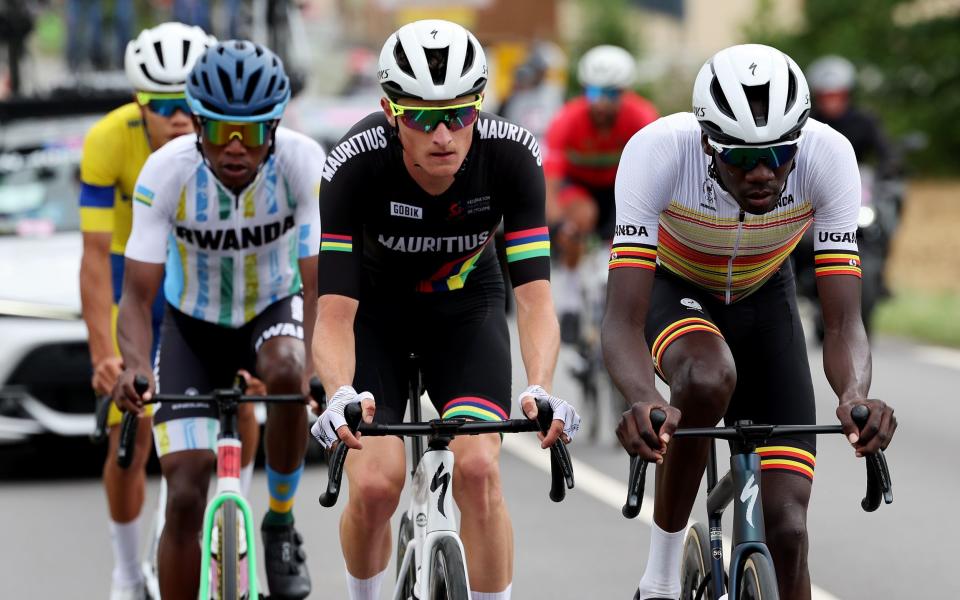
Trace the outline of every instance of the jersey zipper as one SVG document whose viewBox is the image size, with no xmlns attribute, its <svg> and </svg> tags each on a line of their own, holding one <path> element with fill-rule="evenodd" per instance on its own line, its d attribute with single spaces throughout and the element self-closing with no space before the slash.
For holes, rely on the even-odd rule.
<svg viewBox="0 0 960 600">
<path fill-rule="evenodd" d="M 728 261 L 727 281 L 725 293 L 725 304 L 731 304 L 731 294 L 733 271 L 733 264 L 738 252 L 742 236 L 743 226 L 745 218 L 745 212 L 741 209 L 739 213 L 737 234 L 732 254 Z"/>
</svg>

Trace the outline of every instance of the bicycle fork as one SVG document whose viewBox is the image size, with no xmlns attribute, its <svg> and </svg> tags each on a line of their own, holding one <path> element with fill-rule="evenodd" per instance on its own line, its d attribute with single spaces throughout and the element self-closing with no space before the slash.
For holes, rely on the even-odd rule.
<svg viewBox="0 0 960 600">
<path fill-rule="evenodd" d="M 212 533 L 217 512 L 226 501 L 234 502 L 242 514 L 247 544 L 247 564 L 248 598 L 255 599 L 259 597 L 257 577 L 256 542 L 253 515 L 249 504 L 242 494 L 240 486 L 241 440 L 233 438 L 225 438 L 221 435 L 217 443 L 217 487 L 214 497 L 205 509 L 202 533 L 200 584 L 198 600 L 210 600 L 210 577 Z M 236 525 L 231 523 L 224 523 L 223 528 Z M 220 556 L 220 561 L 233 559 Z"/>
</svg>

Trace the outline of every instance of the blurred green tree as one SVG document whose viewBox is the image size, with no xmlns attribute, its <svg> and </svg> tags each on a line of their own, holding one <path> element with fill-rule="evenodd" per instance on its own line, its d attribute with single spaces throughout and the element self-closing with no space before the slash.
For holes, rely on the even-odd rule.
<svg viewBox="0 0 960 600">
<path fill-rule="evenodd" d="M 878 113 L 893 139 L 912 132 L 921 132 L 927 135 L 928 146 L 908 157 L 912 173 L 957 176 L 960 150 L 960 12 L 948 10 L 935 17 L 929 10 L 937 3 L 923 0 L 806 0 L 803 7 L 804 22 L 798 30 L 786 31 L 773 21 L 772 0 L 762 0 L 758 5 L 756 16 L 746 29 L 747 40 L 779 47 L 805 68 L 818 57 L 825 54 L 839 54 L 851 60 L 858 68 L 860 84 L 854 101 Z"/>
</svg>

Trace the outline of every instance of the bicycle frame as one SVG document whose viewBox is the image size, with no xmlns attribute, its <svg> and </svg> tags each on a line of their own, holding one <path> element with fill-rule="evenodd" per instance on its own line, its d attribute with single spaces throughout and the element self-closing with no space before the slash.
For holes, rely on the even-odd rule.
<svg viewBox="0 0 960 600">
<path fill-rule="evenodd" d="M 772 561 L 772 557 L 766 544 L 761 491 L 761 461 L 753 446 L 736 444 L 730 458 L 730 469 L 718 482 L 715 448 L 715 441 L 711 440 L 707 470 L 707 506 L 711 553 L 711 573 L 724 573 L 721 525 L 722 513 L 734 501 L 733 537 L 730 561 L 730 592 L 724 591 L 724 577 L 711 577 L 714 598 L 720 598 L 727 592 L 731 599 L 737 597 L 739 580 L 737 576 L 742 569 L 743 557 L 752 552 L 762 552 Z"/>
<path fill-rule="evenodd" d="M 462 555 L 465 551 L 459 537 L 453 502 L 452 477 L 454 462 L 454 454 L 443 443 L 443 448 L 432 448 L 423 454 L 412 479 L 412 499 L 407 513 L 413 528 L 414 534 L 408 545 L 398 572 L 405 573 L 412 559 L 415 567 L 416 579 L 414 583 L 415 592 L 419 598 L 425 597 L 421 584 L 430 581 L 432 561 L 423 559 L 430 556 L 433 549 L 440 539 L 447 537 L 455 539 Z M 402 597 L 403 579 L 398 579 L 392 596 L 394 600 L 408 600 Z M 469 590 L 469 576 L 464 555 L 464 567 Z"/>
</svg>

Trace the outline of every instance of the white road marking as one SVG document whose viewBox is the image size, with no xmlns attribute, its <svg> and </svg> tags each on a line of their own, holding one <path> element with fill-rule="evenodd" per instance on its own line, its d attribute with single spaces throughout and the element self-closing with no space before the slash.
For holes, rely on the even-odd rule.
<svg viewBox="0 0 960 600">
<path fill-rule="evenodd" d="M 572 457 L 576 484 L 573 492 L 582 492 L 611 507 L 619 512 L 624 502 L 627 492 L 625 483 L 611 477 L 582 461 Z M 503 447 L 506 451 L 530 465 L 547 473 L 550 472 L 549 454 L 541 449 L 538 443 L 529 440 L 522 436 L 508 436 L 503 438 Z M 645 496 L 638 519 L 649 527 L 653 525 L 653 498 Z M 812 600 L 840 600 L 839 598 L 812 584 Z M 730 538 L 724 535 L 723 541 L 725 557 L 730 555 Z M 687 526 L 693 525 L 691 520 Z"/>
</svg>

